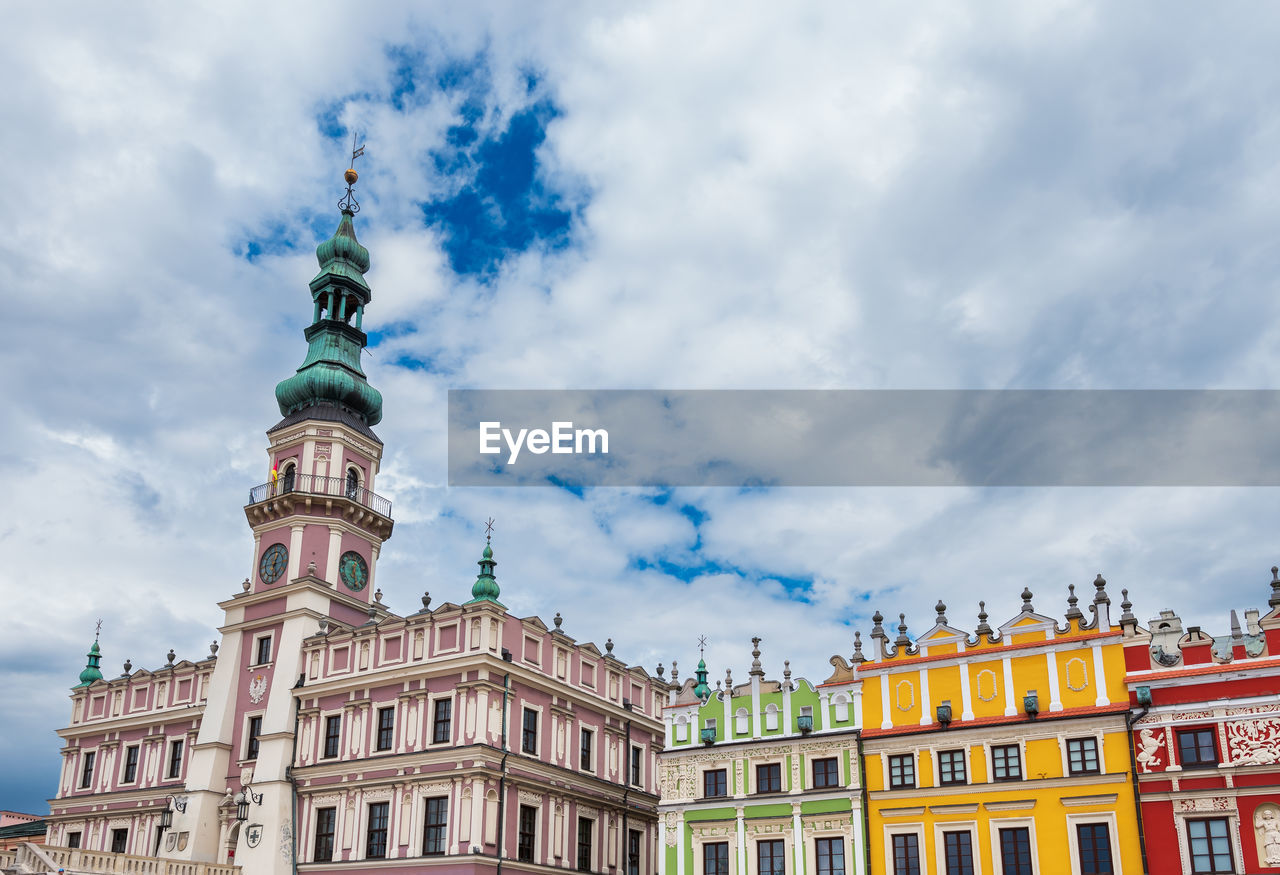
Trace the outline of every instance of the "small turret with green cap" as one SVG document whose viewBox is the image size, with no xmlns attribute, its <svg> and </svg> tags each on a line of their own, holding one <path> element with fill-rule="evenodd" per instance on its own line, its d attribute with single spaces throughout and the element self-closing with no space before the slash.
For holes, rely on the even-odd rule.
<svg viewBox="0 0 1280 875">
<path fill-rule="evenodd" d="M 707 672 L 707 668 L 703 654 L 706 642 L 705 635 L 699 638 L 700 652 L 700 659 L 697 668 L 695 672 L 696 682 L 693 692 L 698 698 L 704 702 L 708 700 L 711 694 L 711 689 L 708 683 Z"/>
<path fill-rule="evenodd" d="M 498 600 L 500 589 L 494 574 L 494 568 L 496 564 L 490 542 L 494 522 L 491 517 L 486 523 L 486 544 L 482 554 L 482 558 L 477 563 L 480 567 L 480 571 L 472 588 L 473 599 L 467 604 L 484 601 L 492 602 L 501 606 Z"/>
<path fill-rule="evenodd" d="M 100 657 L 99 638 L 101 623 L 99 619 L 95 633 L 95 639 L 87 654 L 88 660 L 86 666 L 79 675 L 80 683 L 75 688 L 89 686 L 95 681 L 104 679 L 100 667 Z"/>
</svg>

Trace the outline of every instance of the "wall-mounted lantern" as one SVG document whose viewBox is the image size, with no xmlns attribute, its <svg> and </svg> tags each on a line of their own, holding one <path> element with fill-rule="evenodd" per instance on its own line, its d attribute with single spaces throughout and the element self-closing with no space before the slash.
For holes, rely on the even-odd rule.
<svg viewBox="0 0 1280 875">
<path fill-rule="evenodd" d="M 938 722 L 945 728 L 952 722 L 953 716 L 951 700 L 945 700 L 936 707 L 936 714 Z"/>
<path fill-rule="evenodd" d="M 1039 712 L 1038 694 L 1036 690 L 1029 690 L 1024 697 L 1024 710 L 1030 719 L 1035 719 Z"/>
</svg>

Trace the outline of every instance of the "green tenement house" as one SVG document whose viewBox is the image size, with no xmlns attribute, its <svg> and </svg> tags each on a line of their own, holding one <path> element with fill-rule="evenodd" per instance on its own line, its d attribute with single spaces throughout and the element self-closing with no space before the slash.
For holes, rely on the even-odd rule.
<svg viewBox="0 0 1280 875">
<path fill-rule="evenodd" d="M 835 674 L 816 687 L 804 678 L 792 680 L 788 662 L 781 681 L 766 680 L 757 637 L 748 682 L 734 685 L 730 672 L 711 689 L 704 659 L 699 662 L 695 677 L 680 683 L 674 669 L 665 712 L 666 750 L 661 754 L 662 786 L 659 875 L 782 875 L 786 872 L 808 872 L 820 875 L 863 875 L 866 871 L 862 786 L 858 742 L 861 719 L 861 689 L 852 669 L 840 656 L 833 659 Z"/>
</svg>

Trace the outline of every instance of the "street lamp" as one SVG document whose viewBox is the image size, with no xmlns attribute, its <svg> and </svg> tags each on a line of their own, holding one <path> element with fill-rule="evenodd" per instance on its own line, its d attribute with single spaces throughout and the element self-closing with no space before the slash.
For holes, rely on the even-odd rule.
<svg viewBox="0 0 1280 875">
<path fill-rule="evenodd" d="M 237 806 L 237 812 L 236 819 L 241 822 L 248 820 L 248 811 L 250 802 L 261 805 L 263 797 L 262 794 L 253 792 L 251 786 L 246 784 L 242 790 L 234 796 L 234 800 Z"/>
</svg>

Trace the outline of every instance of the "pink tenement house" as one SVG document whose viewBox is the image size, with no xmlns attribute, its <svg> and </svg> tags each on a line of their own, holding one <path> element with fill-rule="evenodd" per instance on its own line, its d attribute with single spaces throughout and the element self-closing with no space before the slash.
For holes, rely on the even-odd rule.
<svg viewBox="0 0 1280 875">
<path fill-rule="evenodd" d="M 321 271 L 310 283 L 313 305 L 306 360 L 275 392 L 284 418 L 268 431 L 267 482 L 251 490 L 245 511 L 255 542 L 250 577 L 225 601 L 221 641 L 199 662 L 169 660 L 164 667 L 103 679 L 97 639 L 72 697 L 72 724 L 63 730 L 63 768 L 49 823 L 49 845 L 238 866 L 255 875 L 376 869 L 383 872 L 545 871 L 547 867 L 636 875 L 657 871 L 657 755 L 662 747 L 661 702 L 667 683 L 589 643 L 579 643 L 555 625 L 511 615 L 501 603 L 488 538 L 468 601 L 423 609 L 404 617 L 391 614 L 374 585 L 379 550 L 393 529 L 389 502 L 374 491 L 383 445 L 371 428 L 382 419 L 382 399 L 361 371 L 369 255 L 355 236 L 351 169 L 338 230 L 316 249 Z"/>
</svg>

